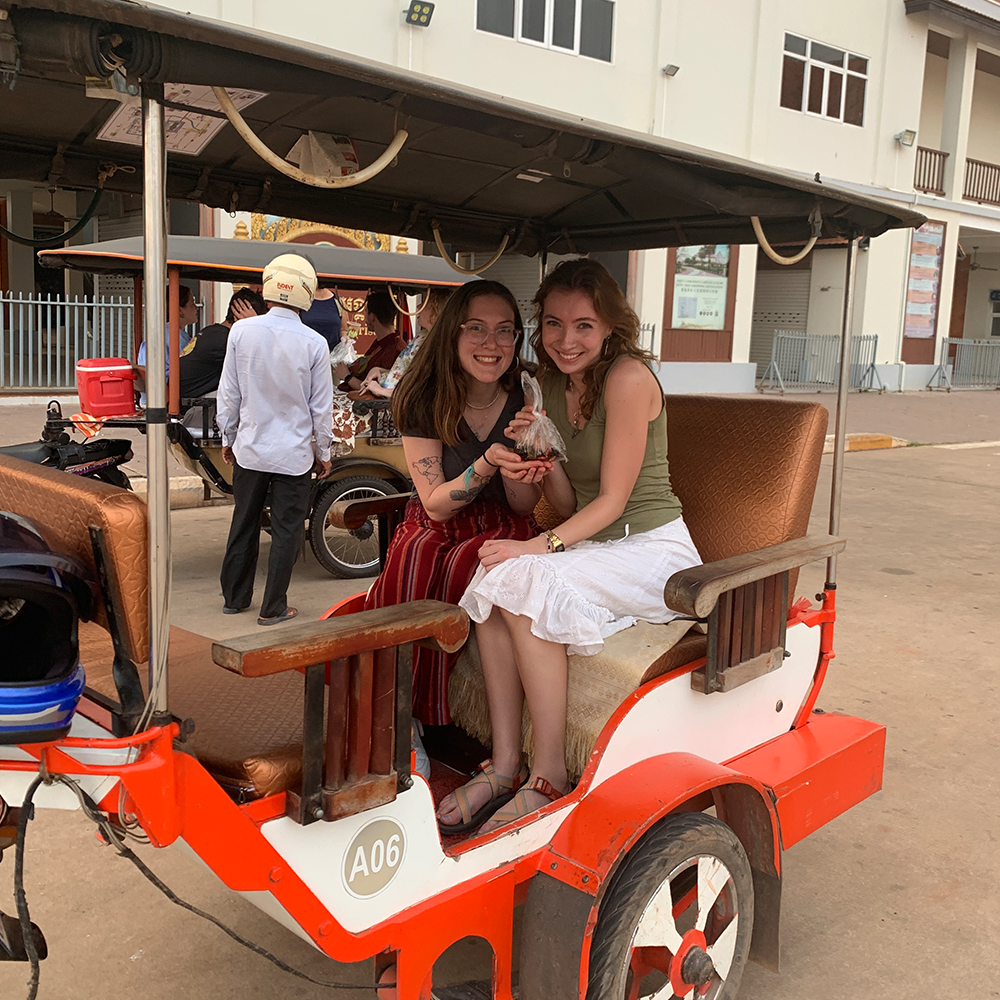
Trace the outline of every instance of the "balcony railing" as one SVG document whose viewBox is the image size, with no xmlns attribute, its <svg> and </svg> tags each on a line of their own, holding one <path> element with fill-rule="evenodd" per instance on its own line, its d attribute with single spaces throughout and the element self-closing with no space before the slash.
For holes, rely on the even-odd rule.
<svg viewBox="0 0 1000 1000">
<path fill-rule="evenodd" d="M 966 162 L 966 170 L 964 188 L 964 198 L 983 204 L 1000 205 L 1000 165 L 976 160 L 969 158 Z"/>
<path fill-rule="evenodd" d="M 917 147 L 914 186 L 916 190 L 937 195 L 944 195 L 944 181 L 945 163 L 950 153 L 924 147 Z"/>
</svg>

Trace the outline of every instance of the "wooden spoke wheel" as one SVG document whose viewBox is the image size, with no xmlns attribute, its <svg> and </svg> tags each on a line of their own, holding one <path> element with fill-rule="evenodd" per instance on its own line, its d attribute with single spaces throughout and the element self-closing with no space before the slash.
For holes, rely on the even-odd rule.
<svg viewBox="0 0 1000 1000">
<path fill-rule="evenodd" d="M 725 823 L 705 815 L 688 813 L 664 819 L 637 844 L 617 873 L 600 908 L 591 951 L 587 1000 L 731 1000 L 736 996 L 749 951 L 753 921 L 753 887 L 750 866 L 740 841 Z"/>
</svg>

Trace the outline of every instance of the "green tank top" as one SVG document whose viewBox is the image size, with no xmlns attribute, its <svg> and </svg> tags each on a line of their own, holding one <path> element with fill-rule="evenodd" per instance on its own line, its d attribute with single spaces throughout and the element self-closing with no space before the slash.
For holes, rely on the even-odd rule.
<svg viewBox="0 0 1000 1000">
<path fill-rule="evenodd" d="M 649 422 L 644 456 L 637 480 L 621 517 L 591 537 L 592 541 L 602 541 L 653 530 L 682 516 L 681 504 L 671 489 L 667 455 L 667 434 L 665 409 L 661 406 L 659 414 Z M 580 510 L 596 498 L 600 489 L 600 476 L 606 421 L 603 393 L 595 408 L 592 418 L 582 430 L 577 431 L 569 422 L 566 411 L 565 392 L 568 380 L 556 370 L 547 374 L 543 387 L 543 402 L 546 411 L 562 435 L 567 447 L 566 472 L 576 492 L 576 511 Z"/>
</svg>

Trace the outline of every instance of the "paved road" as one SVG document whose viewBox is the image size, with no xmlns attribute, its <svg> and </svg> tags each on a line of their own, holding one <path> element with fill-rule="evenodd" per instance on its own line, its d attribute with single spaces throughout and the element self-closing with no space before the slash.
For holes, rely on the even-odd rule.
<svg viewBox="0 0 1000 1000">
<path fill-rule="evenodd" d="M 942 995 L 980 998 L 1000 996 L 1000 865 L 996 862 L 1000 812 L 996 768 L 1000 755 L 1000 700 L 997 696 L 1000 548 L 995 501 L 1000 492 L 1000 446 L 967 450 L 924 448 L 849 455 L 846 464 L 843 532 L 851 542 L 840 562 L 840 611 L 835 662 L 819 704 L 884 722 L 890 729 L 884 790 L 787 852 L 782 912 L 783 970 L 778 976 L 751 965 L 745 977 L 740 1000 L 834 1000 Z M 259 1000 L 353 996 L 295 981 L 237 946 L 219 931 L 168 903 L 127 864 L 99 846 L 79 814 L 44 813 L 31 827 L 25 878 L 34 915 L 48 935 L 52 955 L 43 967 L 41 1000 L 90 1000 L 105 995 L 146 1000 Z M 175 890 L 314 976 L 369 982 L 365 967 L 337 968 L 223 887 L 213 876 L 180 852 L 143 850 L 144 857 Z M 216 577 L 229 511 L 207 509 L 174 512 L 175 611 L 188 627 L 217 636 L 243 631 L 243 620 L 221 617 Z M 333 582 L 312 562 L 298 568 L 290 597 L 311 615 L 357 585 Z M 463 943 L 442 961 L 441 976 L 451 980 L 487 975 L 488 961 L 481 948 Z M 24 995 L 25 967 L 0 964 L 0 997 L 12 1000 Z M 826 460 L 816 508 L 816 530 L 824 530 L 829 464 Z M 799 593 L 812 594 L 821 583 L 822 567 L 803 573 Z M 0 900 L 8 899 L 13 860 L 0 867 Z"/>
</svg>

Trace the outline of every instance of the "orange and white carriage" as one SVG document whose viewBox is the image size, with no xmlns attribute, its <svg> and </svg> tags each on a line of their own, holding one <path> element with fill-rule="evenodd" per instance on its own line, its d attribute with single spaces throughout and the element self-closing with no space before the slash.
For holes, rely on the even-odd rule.
<svg viewBox="0 0 1000 1000">
<path fill-rule="evenodd" d="M 847 377 L 841 381 L 829 535 L 807 535 L 827 423 L 823 407 L 789 400 L 670 396 L 666 400 L 672 477 L 704 564 L 671 577 L 663 599 L 687 619 L 664 626 L 638 625 L 613 637 L 598 657 L 571 658 L 568 759 L 578 781 L 568 795 L 500 830 L 459 840 L 439 835 L 432 786 L 410 770 L 410 672 L 400 651 L 416 641 L 464 651 L 451 682 L 452 715 L 487 741 L 481 681 L 465 613 L 432 600 L 356 614 L 349 603 L 327 618 L 218 643 L 168 625 L 169 541 L 166 492 L 166 418 L 160 386 L 150 391 L 149 505 L 125 491 L 0 458 L 0 507 L 41 521 L 49 546 L 89 565 L 101 587 L 93 622 L 80 633 L 88 685 L 66 737 L 0 746 L 0 796 L 9 809 L 0 834 L 22 843 L 30 807 L 82 807 L 117 844 L 140 832 L 157 847 L 181 846 L 196 855 L 223 883 L 340 963 L 374 960 L 376 975 L 393 965 L 400 1000 L 486 997 L 529 1000 L 735 997 L 746 961 L 777 967 L 783 851 L 880 788 L 885 734 L 882 725 L 816 708 L 834 647 L 837 533 Z M 416 136 L 389 168 L 353 191 L 321 191 L 284 183 L 261 161 L 220 148 L 226 167 L 213 175 L 214 143 L 201 157 L 201 198 L 221 204 L 227 170 L 259 179 L 273 208 L 304 200 L 298 215 L 328 216 L 429 237 L 449 229 L 458 249 L 478 249 L 494 238 L 521 252 L 632 248 L 682 242 L 750 242 L 753 218 L 775 240 L 841 235 L 847 242 L 851 289 L 857 240 L 920 218 L 828 185 L 445 86 L 340 57 L 213 29 L 209 39 L 190 40 L 187 21 L 135 4 L 103 3 L 122 19 L 109 34 L 81 0 L 77 16 L 13 17 L 13 30 L 33 39 L 92 31 L 143 83 L 147 288 L 165 282 L 161 81 L 182 72 L 234 87 L 256 68 L 260 87 L 288 88 L 254 115 L 287 119 L 291 94 L 351 127 Z M 445 987 L 432 983 L 433 962 L 454 942 L 469 935 L 486 939 L 494 955 L 490 981 Z M 399 515 L 397 497 L 336 508 L 345 527 L 381 516 L 387 533 Z M 12 952 L 37 964 L 41 943 L 22 905 L 17 923 L 5 921 Z M 827 582 L 817 600 L 793 599 L 799 567 L 824 559 Z M 163 329 L 159 295 L 147 298 L 148 329 Z M 522 906 L 520 961 L 514 968 L 514 911 Z M 163 366 L 162 337 L 152 336 L 148 367 Z M 842 372 L 850 366 L 850 327 L 845 324 Z M 544 179 L 527 185 L 516 174 L 531 169 Z M 88 57 L 68 46 L 69 69 Z M 135 664 L 149 664 L 144 685 Z"/>
</svg>

